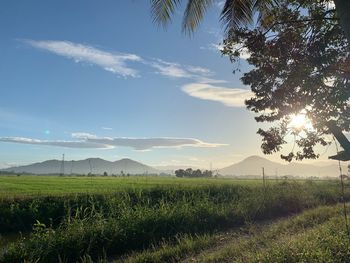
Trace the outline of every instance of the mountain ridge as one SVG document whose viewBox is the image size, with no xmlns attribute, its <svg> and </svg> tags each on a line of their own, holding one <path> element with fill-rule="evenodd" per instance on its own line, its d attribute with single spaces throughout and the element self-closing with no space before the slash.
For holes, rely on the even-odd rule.
<svg viewBox="0 0 350 263">
<path fill-rule="evenodd" d="M 335 177 L 339 176 L 339 168 L 337 164 L 332 165 L 318 166 L 311 164 L 293 162 L 287 164 L 283 164 L 269 160 L 263 157 L 256 155 L 252 155 L 236 163 L 218 170 L 219 174 L 226 176 L 261 176 L 263 166 L 266 176 L 293 176 L 308 177 L 312 176 L 323 177 Z M 162 173 L 173 174 L 176 169 L 186 169 L 192 166 L 173 166 L 169 167 L 165 166 L 149 166 L 140 162 L 128 158 L 124 158 L 114 161 L 108 161 L 101 158 L 89 158 L 81 160 L 64 161 L 64 174 L 102 174 L 106 171 L 108 175 L 115 174 L 158 174 Z M 0 169 L 1 172 L 25 173 L 34 174 L 61 174 L 62 160 L 52 159 L 27 165 Z M 347 167 L 343 166 L 343 172 L 347 171 Z M 193 167 L 193 169 L 198 169 Z"/>
<path fill-rule="evenodd" d="M 105 172 L 108 174 L 150 174 L 159 173 L 160 171 L 152 167 L 128 158 L 125 158 L 111 162 L 100 158 L 89 158 L 81 160 L 76 160 L 64 161 L 63 165 L 64 174 L 104 174 Z M 62 160 L 52 159 L 41 162 L 37 162 L 32 164 L 22 166 L 12 167 L 4 169 L 0 169 L 0 171 L 5 172 L 21 173 L 42 174 L 60 174 L 62 169 Z"/>
<path fill-rule="evenodd" d="M 339 176 L 339 169 L 338 164 L 321 166 L 310 164 L 293 162 L 287 164 L 283 164 L 269 160 L 260 156 L 254 155 L 246 158 L 239 162 L 233 164 L 229 166 L 219 169 L 219 173 L 223 175 L 240 176 L 262 176 L 262 167 L 266 175 L 273 176 L 293 176 L 308 177 L 312 176 L 321 177 L 335 177 Z M 343 165 L 342 167 L 344 172 L 348 169 Z"/>
</svg>

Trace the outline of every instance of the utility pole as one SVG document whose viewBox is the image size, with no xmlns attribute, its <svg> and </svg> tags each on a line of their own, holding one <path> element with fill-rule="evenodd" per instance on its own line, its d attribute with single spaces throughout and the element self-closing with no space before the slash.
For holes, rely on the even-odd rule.
<svg viewBox="0 0 350 263">
<path fill-rule="evenodd" d="M 265 176 L 264 167 L 262 167 L 262 168 L 262 175 L 263 181 L 264 191 L 266 188 Z"/>
<path fill-rule="evenodd" d="M 65 160 L 64 162 L 65 156 L 65 154 L 62 155 L 62 160 L 60 170 L 60 176 L 63 176 L 64 174 L 64 164 Z"/>
<path fill-rule="evenodd" d="M 73 159 L 71 162 L 71 166 L 70 175 L 72 175 L 73 167 L 74 163 Z"/>
</svg>

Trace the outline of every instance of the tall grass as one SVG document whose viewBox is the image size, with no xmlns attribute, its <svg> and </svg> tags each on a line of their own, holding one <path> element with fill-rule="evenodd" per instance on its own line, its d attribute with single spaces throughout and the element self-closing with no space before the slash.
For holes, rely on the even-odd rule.
<svg viewBox="0 0 350 263">
<path fill-rule="evenodd" d="M 45 225 L 37 223 L 34 233 L 29 237 L 9 246 L 6 252 L 0 260 L 2 262 L 59 262 L 59 258 L 65 258 L 67 262 L 75 262 L 88 255 L 93 259 L 101 258 L 107 255 L 116 257 L 131 252 L 155 246 L 165 241 L 172 242 L 181 234 L 203 234 L 243 225 L 247 222 L 258 221 L 274 218 L 299 212 L 304 209 L 313 207 L 323 204 L 331 204 L 339 201 L 338 185 L 328 184 L 285 183 L 270 185 L 265 190 L 262 186 L 220 185 L 211 185 L 188 189 L 180 187 L 165 188 L 157 187 L 151 189 L 135 189 L 113 194 L 97 195 L 78 195 L 65 198 L 60 197 L 26 199 L 25 204 L 21 209 L 9 210 L 9 204 L 2 206 L 0 210 L 5 208 L 13 218 L 22 213 L 32 213 L 27 223 L 17 225 L 27 227 L 31 225 L 37 214 L 33 204 L 47 205 L 51 214 L 57 215 L 54 219 L 50 220 L 46 218 Z M 350 196 L 348 192 L 345 199 L 349 200 Z"/>
<path fill-rule="evenodd" d="M 335 206 L 323 206 L 305 211 L 299 214 L 289 217 L 257 224 L 250 224 L 246 226 L 226 232 L 215 233 L 211 235 L 187 236 L 181 236 L 174 244 L 164 242 L 161 246 L 152 248 L 139 252 L 134 253 L 114 262 L 143 263 L 150 262 L 154 263 L 173 262 L 235 262 L 240 262 L 244 263 L 253 262 L 347 262 L 343 257 L 339 258 L 338 255 L 334 255 L 333 261 L 328 258 L 323 258 L 326 260 L 306 260 L 300 256 L 296 261 L 296 253 L 310 255 L 326 247 L 315 242 L 304 242 L 305 238 L 309 241 L 316 241 L 317 239 L 311 240 L 312 234 L 318 234 L 319 241 L 328 240 L 331 235 L 332 239 L 336 237 L 343 242 L 347 243 L 348 238 L 343 235 L 345 228 L 342 216 L 342 208 L 340 204 Z M 326 234 L 321 230 L 325 228 L 326 224 L 328 229 L 333 228 L 333 235 Z M 339 241 L 333 244 L 326 243 L 329 249 L 336 250 Z M 349 251 L 350 247 L 344 246 L 340 251 Z M 331 224 L 336 219 L 337 225 Z M 338 231 L 341 235 L 337 236 Z"/>
</svg>

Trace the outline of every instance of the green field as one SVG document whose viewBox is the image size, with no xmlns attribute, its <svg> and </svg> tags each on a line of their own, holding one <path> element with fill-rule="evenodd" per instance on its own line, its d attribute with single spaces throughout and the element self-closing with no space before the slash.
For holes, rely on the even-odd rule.
<svg viewBox="0 0 350 263">
<path fill-rule="evenodd" d="M 185 179 L 166 177 L 65 177 L 43 176 L 2 176 L 0 180 L 0 232 L 3 237 L 0 262 L 193 262 L 344 262 L 344 258 L 350 255 L 350 248 L 344 225 L 341 206 L 337 205 L 341 200 L 339 181 L 299 181 L 273 180 L 267 181 L 265 188 L 261 180 L 207 179 Z M 346 184 L 345 200 L 350 202 L 350 190 Z M 327 242 L 325 246 L 321 245 L 323 241 Z"/>
<path fill-rule="evenodd" d="M 195 178 L 157 177 L 138 176 L 122 177 L 70 177 L 48 176 L 0 176 L 0 197 L 8 198 L 9 197 L 29 196 L 48 195 L 61 195 L 81 193 L 109 193 L 117 191 L 122 191 L 136 189 L 150 189 L 158 186 L 170 188 L 178 187 L 191 188 L 200 186 L 217 185 L 262 185 L 262 180 L 241 180 L 210 178 L 203 178 L 199 179 Z M 274 179 L 268 182 L 272 184 L 276 182 Z"/>
</svg>

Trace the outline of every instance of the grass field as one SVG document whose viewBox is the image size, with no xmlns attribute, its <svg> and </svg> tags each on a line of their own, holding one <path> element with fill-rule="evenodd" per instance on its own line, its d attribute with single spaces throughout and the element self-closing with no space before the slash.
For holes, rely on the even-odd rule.
<svg viewBox="0 0 350 263">
<path fill-rule="evenodd" d="M 300 262 L 311 262 L 306 259 L 326 259 L 317 262 L 339 262 L 350 253 L 350 248 L 346 242 L 340 207 L 336 205 L 341 199 L 339 181 L 268 181 L 265 188 L 260 180 L 206 179 L 184 179 L 165 177 L 81 177 L 15 176 L 13 177 L 0 177 L 0 234 L 11 237 L 12 242 L 2 249 L 0 262 L 186 262 L 230 262 L 234 255 L 238 262 L 287 262 L 301 251 Z M 335 255 L 324 248 L 315 236 L 330 232 L 328 244 L 348 246 Z M 350 191 L 346 185 L 345 201 L 350 201 Z M 303 253 L 308 246 L 313 249 L 310 255 Z M 18 238 L 18 233 L 24 233 L 23 238 Z M 330 256 L 340 260 L 329 261 Z M 292 215 L 297 215 L 286 219 L 280 219 Z M 294 249 L 292 255 L 289 246 Z M 17 241 L 12 237 L 17 234 Z"/>
<path fill-rule="evenodd" d="M 159 186 L 172 188 L 177 187 L 192 188 L 200 186 L 217 185 L 262 185 L 262 180 L 241 180 L 205 178 L 198 179 L 196 178 L 155 177 L 138 176 L 122 177 L 70 177 L 48 176 L 0 176 L 0 197 L 7 198 L 25 196 L 52 195 L 61 195 L 81 193 L 106 193 L 136 189 L 149 189 Z M 272 184 L 277 181 L 272 180 L 268 183 Z"/>
</svg>

